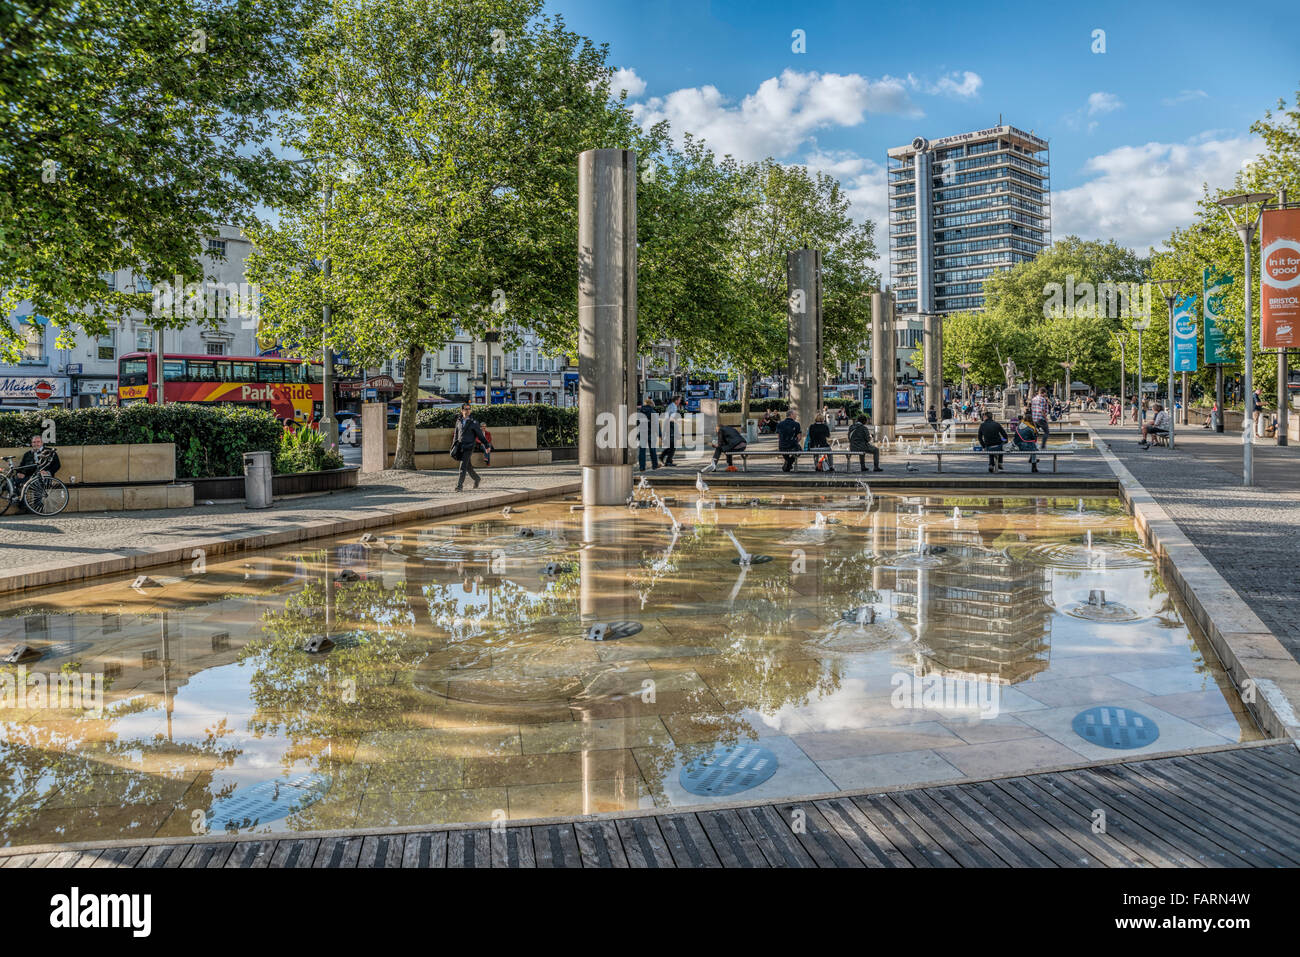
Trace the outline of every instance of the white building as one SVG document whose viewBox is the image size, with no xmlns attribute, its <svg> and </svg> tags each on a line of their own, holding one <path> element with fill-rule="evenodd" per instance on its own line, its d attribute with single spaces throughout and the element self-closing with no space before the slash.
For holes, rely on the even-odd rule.
<svg viewBox="0 0 1300 957">
<path fill-rule="evenodd" d="M 30 304 L 24 302 L 10 319 L 28 341 L 24 359 L 15 365 L 0 365 L 0 408 L 86 407 L 101 404 L 115 404 L 119 358 L 128 352 L 153 350 L 155 345 L 147 311 L 135 312 L 122 323 L 112 322 L 107 335 L 93 340 L 83 334 L 71 348 L 58 348 L 56 332 L 45 318 L 33 314 Z M 214 330 L 200 324 L 164 332 L 164 349 L 166 353 L 224 355 L 257 355 L 254 322 L 225 320 Z M 244 283 L 244 262 L 252 246 L 236 227 L 220 227 L 217 234 L 205 241 L 209 253 L 202 259 L 206 278 L 211 287 L 227 289 Z M 112 288 L 132 292 L 153 292 L 153 285 L 145 278 L 124 270 L 103 277 Z"/>
</svg>

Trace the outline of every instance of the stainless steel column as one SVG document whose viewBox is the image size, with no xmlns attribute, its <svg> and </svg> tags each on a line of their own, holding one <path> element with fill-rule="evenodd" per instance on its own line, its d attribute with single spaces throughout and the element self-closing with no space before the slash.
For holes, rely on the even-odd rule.
<svg viewBox="0 0 1300 957">
<path fill-rule="evenodd" d="M 934 408 L 937 416 L 941 412 L 943 403 L 942 346 L 942 317 L 934 315 L 923 316 L 923 338 L 925 385 L 925 407 L 923 414 L 928 415 L 929 409 Z"/>
<path fill-rule="evenodd" d="M 896 395 L 896 317 L 892 292 L 887 291 L 872 293 L 871 360 L 872 390 L 872 408 L 871 417 L 874 437 L 894 440 L 897 417 Z"/>
<path fill-rule="evenodd" d="M 795 408 L 801 428 L 806 432 L 821 407 L 822 349 L 821 251 L 803 249 L 787 252 L 788 324 L 788 352 L 790 387 L 790 405 Z"/>
<path fill-rule="evenodd" d="M 590 506 L 623 504 L 631 493 L 634 450 L 629 448 L 629 434 L 635 409 L 637 286 L 636 208 L 637 157 L 634 150 L 596 149 L 579 154 L 579 284 L 578 307 L 579 331 L 579 462 L 582 469 L 584 505 Z"/>
</svg>

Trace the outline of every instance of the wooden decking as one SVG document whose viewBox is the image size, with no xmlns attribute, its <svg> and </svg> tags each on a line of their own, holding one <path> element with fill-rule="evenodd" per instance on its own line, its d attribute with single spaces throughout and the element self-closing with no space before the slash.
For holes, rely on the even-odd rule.
<svg viewBox="0 0 1300 957">
<path fill-rule="evenodd" d="M 448 829 L 389 834 L 163 843 L 23 853 L 21 848 L 0 850 L 0 867 L 187 868 L 606 867 L 1135 867 L 1300 866 L 1300 751 L 1290 742 L 981 782 L 808 801 L 492 829 Z"/>
</svg>

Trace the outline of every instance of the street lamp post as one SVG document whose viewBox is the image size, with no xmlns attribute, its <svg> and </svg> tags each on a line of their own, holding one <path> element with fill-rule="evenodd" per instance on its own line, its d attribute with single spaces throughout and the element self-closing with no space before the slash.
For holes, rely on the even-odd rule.
<svg viewBox="0 0 1300 957">
<path fill-rule="evenodd" d="M 1175 303 L 1180 294 L 1177 287 L 1178 279 L 1153 280 L 1153 285 L 1164 287 L 1171 287 L 1171 291 L 1162 295 L 1167 304 L 1168 320 L 1168 342 L 1167 401 L 1169 405 L 1167 412 L 1169 427 L 1168 441 L 1170 450 L 1175 448 L 1175 417 L 1173 409 L 1174 403 L 1174 367 L 1175 363 L 1174 336 L 1174 311 Z M 1184 405 L 1187 397 L 1184 396 Z"/>
<path fill-rule="evenodd" d="M 1125 347 L 1124 340 L 1115 333 L 1112 332 L 1112 336 L 1116 339 L 1121 351 L 1121 368 L 1119 397 L 1122 415 L 1123 406 L 1127 396 L 1126 389 L 1126 368 Z"/>
<path fill-rule="evenodd" d="M 1243 434 L 1243 486 L 1254 485 L 1253 468 L 1253 446 L 1254 430 L 1251 405 L 1253 400 L 1252 350 L 1253 338 L 1251 268 L 1252 243 L 1263 213 L 1263 204 L 1272 198 L 1272 194 L 1264 193 L 1232 195 L 1216 201 L 1224 208 L 1243 242 L 1245 267 L 1244 272 L 1243 402 L 1245 410 Z M 1262 205 L 1252 218 L 1247 209 L 1240 223 L 1233 213 L 1233 208 L 1250 206 L 1257 203 Z"/>
<path fill-rule="evenodd" d="M 332 350 L 329 343 L 329 330 L 331 310 L 328 300 L 328 287 L 331 263 L 327 252 L 322 258 L 321 267 L 325 290 L 322 305 L 322 415 L 318 426 L 325 448 L 336 451 L 338 447 L 338 432 L 334 403 L 334 372 L 332 362 Z M 321 173 L 322 203 L 322 243 L 328 239 L 328 214 L 332 198 L 332 192 L 325 174 L 324 165 L 330 157 L 307 157 L 292 161 L 295 165 L 305 163 L 317 164 Z"/>
<path fill-rule="evenodd" d="M 1068 411 L 1071 401 L 1071 371 L 1077 363 L 1073 361 L 1063 361 L 1058 364 L 1065 370 L 1065 406 Z"/>
<path fill-rule="evenodd" d="M 967 403 L 968 399 L 967 386 L 967 374 L 972 364 L 968 362 L 958 362 L 957 365 L 961 370 L 962 374 L 961 383 L 961 393 L 963 406 Z"/>
</svg>

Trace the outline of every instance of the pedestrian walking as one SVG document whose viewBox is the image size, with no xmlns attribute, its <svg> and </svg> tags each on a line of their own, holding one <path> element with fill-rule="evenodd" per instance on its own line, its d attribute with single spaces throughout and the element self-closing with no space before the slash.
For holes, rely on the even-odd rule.
<svg viewBox="0 0 1300 957">
<path fill-rule="evenodd" d="M 456 423 L 451 450 L 452 457 L 460 462 L 460 469 L 456 491 L 462 491 L 467 474 L 471 478 L 475 489 L 480 485 L 480 476 L 472 466 L 472 457 L 476 442 L 481 442 L 485 448 L 490 445 L 482 428 L 472 415 L 472 409 L 469 403 L 464 403 L 461 408 L 461 417 Z"/>
</svg>

